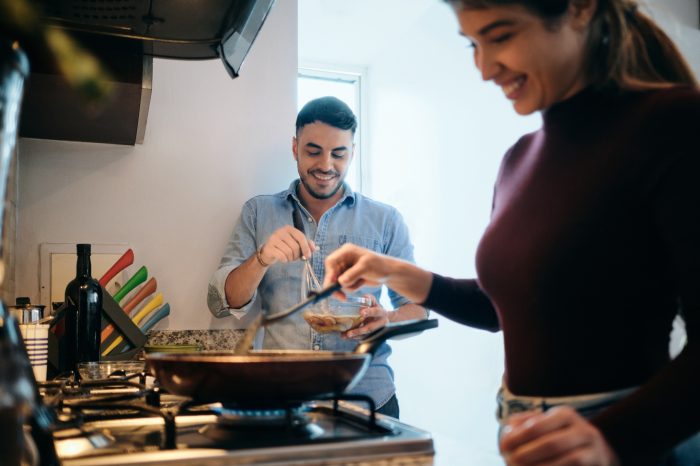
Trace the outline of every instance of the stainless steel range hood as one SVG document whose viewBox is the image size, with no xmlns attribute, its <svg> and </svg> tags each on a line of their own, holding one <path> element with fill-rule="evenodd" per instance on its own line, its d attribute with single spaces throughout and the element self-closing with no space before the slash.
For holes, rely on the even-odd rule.
<svg viewBox="0 0 700 466">
<path fill-rule="evenodd" d="M 112 99 L 98 112 L 86 107 L 54 68 L 50 61 L 30 54 L 32 73 L 27 81 L 19 136 L 27 137 L 122 144 L 133 144 L 143 142 L 150 100 L 153 57 L 192 60 L 220 58 L 232 79 L 236 77 L 275 0 L 43 0 L 43 15 L 51 25 L 71 31 L 72 35 L 99 58 L 112 75 L 115 92 Z"/>
</svg>

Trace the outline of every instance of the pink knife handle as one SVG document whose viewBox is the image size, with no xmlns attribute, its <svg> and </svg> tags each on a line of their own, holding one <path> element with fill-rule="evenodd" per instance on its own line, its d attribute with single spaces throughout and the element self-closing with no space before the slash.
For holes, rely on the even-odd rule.
<svg viewBox="0 0 700 466">
<path fill-rule="evenodd" d="M 153 276 L 139 291 L 123 308 L 124 312 L 128 314 L 145 298 L 157 290 L 157 281 Z"/>
<path fill-rule="evenodd" d="M 143 299 L 154 292 L 157 287 L 157 282 L 153 276 L 141 289 L 123 308 L 124 312 L 128 315 Z M 109 323 L 101 332 L 101 341 L 105 341 L 114 331 L 114 324 Z"/>
<path fill-rule="evenodd" d="M 134 254 L 132 249 L 128 249 L 120 258 L 99 280 L 100 285 L 104 287 L 108 284 L 110 280 L 116 276 L 121 271 L 134 262 Z"/>
</svg>

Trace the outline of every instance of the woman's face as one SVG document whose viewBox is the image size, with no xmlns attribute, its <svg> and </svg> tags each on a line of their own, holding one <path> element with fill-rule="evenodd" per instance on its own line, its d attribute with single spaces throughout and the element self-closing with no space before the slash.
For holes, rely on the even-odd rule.
<svg viewBox="0 0 700 466">
<path fill-rule="evenodd" d="M 542 19 L 520 5 L 498 6 L 478 9 L 456 8 L 456 13 L 462 34 L 470 40 L 474 49 L 474 60 L 484 80 L 491 80 L 502 89 L 506 97 L 511 100 L 517 113 L 525 115 L 544 109 L 573 95 L 587 85 L 583 71 L 584 61 L 584 49 L 590 17 L 595 10 L 595 1 L 590 1 L 590 11 L 580 7 L 572 7 L 555 26 L 546 25 Z"/>
</svg>

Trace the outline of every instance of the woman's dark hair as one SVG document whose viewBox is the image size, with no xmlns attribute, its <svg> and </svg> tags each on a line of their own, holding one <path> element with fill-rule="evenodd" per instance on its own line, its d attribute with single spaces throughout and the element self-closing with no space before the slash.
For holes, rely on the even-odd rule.
<svg viewBox="0 0 700 466">
<path fill-rule="evenodd" d="M 308 124 L 318 121 L 342 130 L 350 130 L 354 136 L 357 126 L 357 120 L 351 109 L 346 104 L 336 97 L 328 96 L 315 99 L 308 102 L 300 111 L 297 116 L 296 123 L 296 129 L 297 135 L 302 128 Z"/>
<path fill-rule="evenodd" d="M 691 69 L 674 43 L 649 16 L 639 10 L 637 0 L 598 0 L 598 6 L 590 25 L 586 56 L 586 68 L 591 85 L 602 87 L 612 85 L 624 88 L 640 88 L 659 87 L 674 84 L 699 85 Z M 571 3 L 582 0 L 447 0 L 457 8 L 476 9 L 498 6 L 519 5 L 542 18 L 547 25 L 554 27 L 567 11 Z"/>
</svg>

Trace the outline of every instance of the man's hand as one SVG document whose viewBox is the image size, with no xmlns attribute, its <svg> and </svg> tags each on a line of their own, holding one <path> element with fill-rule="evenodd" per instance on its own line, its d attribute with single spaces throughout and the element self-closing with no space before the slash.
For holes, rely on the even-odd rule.
<svg viewBox="0 0 700 466">
<path fill-rule="evenodd" d="M 260 249 L 260 258 L 266 265 L 271 265 L 277 262 L 281 262 L 285 263 L 295 261 L 302 257 L 309 258 L 316 248 L 314 242 L 306 238 L 304 233 L 290 225 L 287 225 L 275 231 L 263 245 Z"/>
<path fill-rule="evenodd" d="M 378 304 L 374 295 L 368 294 L 364 296 L 371 300 L 371 306 L 360 309 L 360 314 L 363 318 L 361 325 L 342 333 L 341 336 L 350 339 L 359 339 L 376 330 L 384 326 L 390 322 L 390 315 L 395 311 L 389 311 L 383 308 Z"/>
<path fill-rule="evenodd" d="M 523 413 L 512 416 L 503 431 L 500 441 L 500 450 L 508 466 L 619 466 L 617 457 L 599 430 L 579 414 L 572 407 L 561 406 L 550 409 L 544 413 Z"/>
</svg>

